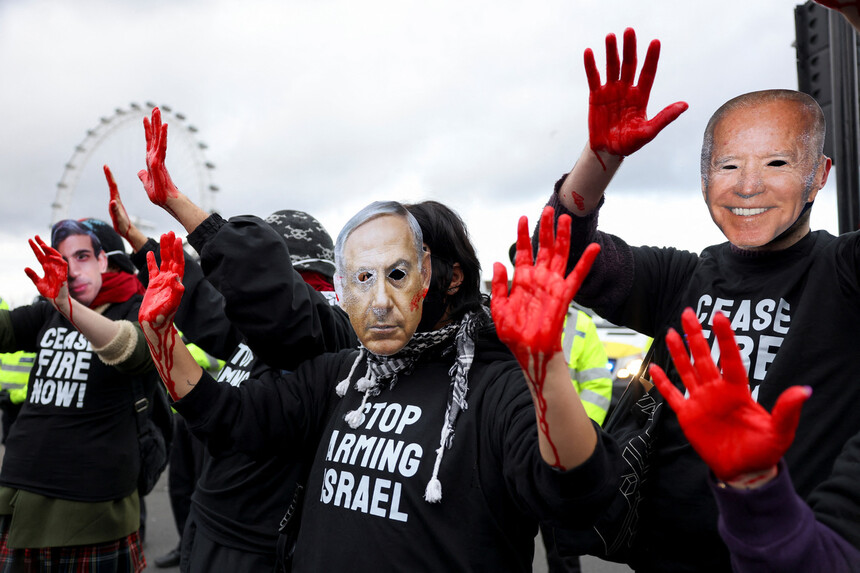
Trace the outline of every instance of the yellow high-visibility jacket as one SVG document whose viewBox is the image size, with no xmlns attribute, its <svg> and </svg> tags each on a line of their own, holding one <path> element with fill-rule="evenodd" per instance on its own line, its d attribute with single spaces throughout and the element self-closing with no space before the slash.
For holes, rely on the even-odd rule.
<svg viewBox="0 0 860 573">
<path fill-rule="evenodd" d="M 0 354 L 0 390 L 9 390 L 11 402 L 19 404 L 25 400 L 30 373 L 35 361 L 35 354 L 22 351 Z M 0 297 L 0 310 L 9 310 L 9 304 Z"/>
<path fill-rule="evenodd" d="M 588 416 L 599 424 L 603 424 L 606 418 L 612 395 L 612 376 L 607 367 L 608 359 L 603 345 L 597 334 L 595 323 L 588 314 L 571 306 L 566 317 L 562 340 L 562 350 L 567 358 L 572 382 L 578 393 Z"/>
</svg>

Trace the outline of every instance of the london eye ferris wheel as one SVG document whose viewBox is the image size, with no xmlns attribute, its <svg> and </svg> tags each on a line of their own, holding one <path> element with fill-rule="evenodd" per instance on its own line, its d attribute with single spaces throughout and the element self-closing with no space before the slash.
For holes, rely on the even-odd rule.
<svg viewBox="0 0 860 573">
<path fill-rule="evenodd" d="M 52 206 L 51 225 L 62 219 L 95 217 L 110 222 L 108 209 L 109 193 L 103 170 L 103 165 L 110 167 L 130 218 L 146 234 L 157 239 L 160 234 L 172 230 L 184 236 L 184 230 L 164 211 L 150 203 L 137 174 L 138 170 L 146 168 L 143 118 L 149 116 L 155 104 L 147 102 L 142 105 L 135 103 L 126 108 L 116 108 L 111 115 L 101 117 L 96 125 L 87 130 L 85 137 L 75 148 L 63 171 Z M 163 121 L 169 125 L 166 165 L 176 186 L 207 212 L 214 212 L 217 186 L 212 183 L 212 172 L 216 166 L 205 158 L 207 145 L 198 138 L 198 129 L 187 121 L 185 115 L 177 112 L 167 105 L 160 105 Z"/>
</svg>

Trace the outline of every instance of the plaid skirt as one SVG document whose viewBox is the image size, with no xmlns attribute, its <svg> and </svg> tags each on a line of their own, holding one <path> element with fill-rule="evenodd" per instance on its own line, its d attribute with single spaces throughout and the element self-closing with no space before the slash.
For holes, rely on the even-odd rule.
<svg viewBox="0 0 860 573">
<path fill-rule="evenodd" d="M 135 532 L 124 538 L 113 541 L 91 545 L 24 549 L 13 549 L 6 546 L 11 515 L 0 516 L 0 573 L 141 573 L 146 564 L 142 549 L 139 532 Z"/>
</svg>

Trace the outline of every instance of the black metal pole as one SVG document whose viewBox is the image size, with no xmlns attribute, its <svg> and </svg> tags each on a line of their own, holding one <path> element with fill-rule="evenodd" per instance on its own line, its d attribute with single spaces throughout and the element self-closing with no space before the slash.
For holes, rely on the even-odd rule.
<svg viewBox="0 0 860 573">
<path fill-rule="evenodd" d="M 830 176 L 836 175 L 839 234 L 860 229 L 860 153 L 858 121 L 860 117 L 860 93 L 858 93 L 858 76 L 857 39 L 854 29 L 838 12 L 831 11 L 829 15 L 830 55 L 832 90 L 833 120 L 833 171 Z"/>
</svg>

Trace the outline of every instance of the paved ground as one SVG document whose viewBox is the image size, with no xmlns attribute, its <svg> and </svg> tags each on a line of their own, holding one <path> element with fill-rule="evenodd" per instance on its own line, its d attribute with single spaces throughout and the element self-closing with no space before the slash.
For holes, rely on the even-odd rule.
<svg viewBox="0 0 860 573">
<path fill-rule="evenodd" d="M 147 516 L 146 537 L 144 545 L 144 552 L 147 562 L 146 571 L 179 572 L 179 567 L 162 569 L 155 567 L 154 562 L 155 558 L 165 554 L 177 546 L 178 536 L 169 503 L 166 476 L 168 471 L 165 471 L 151 493 L 145 499 L 147 510 Z"/>
<path fill-rule="evenodd" d="M 155 557 L 163 555 L 175 547 L 178 539 L 169 504 L 165 473 L 152 492 L 147 496 L 146 501 L 148 511 L 146 540 L 144 550 L 148 565 L 146 571 L 178 572 L 178 568 L 160 569 L 156 568 L 153 561 Z M 603 561 L 594 557 L 584 556 L 582 560 L 582 573 L 627 573 L 633 571 L 628 566 Z M 537 541 L 533 573 L 547 573 L 547 567 L 544 550 L 539 537 Z"/>
<path fill-rule="evenodd" d="M 582 573 L 628 573 L 633 570 L 622 564 L 613 563 L 604 561 L 592 556 L 583 556 L 580 561 Z M 536 540 L 535 557 L 533 563 L 533 573 L 547 573 L 548 570 L 545 556 L 545 552 L 539 535 Z"/>
<path fill-rule="evenodd" d="M 144 544 L 144 552 L 147 562 L 146 571 L 154 572 L 158 571 L 168 573 L 180 571 L 178 567 L 161 569 L 155 567 L 154 559 L 167 553 L 178 544 L 178 536 L 170 508 L 165 471 L 153 490 L 145 499 L 147 510 L 147 517 L 146 536 Z M 626 566 L 602 561 L 594 557 L 584 556 L 582 560 L 582 573 L 627 573 L 633 571 Z M 534 573 L 547 573 L 547 566 L 542 542 L 538 536 L 536 544 L 536 549 L 533 569 Z M 3 449 L 0 445 L 0 463 L 2 463 Z"/>
</svg>

